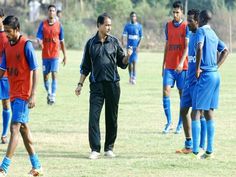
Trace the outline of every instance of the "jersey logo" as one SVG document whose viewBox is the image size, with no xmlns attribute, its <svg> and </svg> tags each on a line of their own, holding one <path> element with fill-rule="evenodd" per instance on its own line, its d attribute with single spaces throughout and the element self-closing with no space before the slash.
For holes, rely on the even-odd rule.
<svg viewBox="0 0 236 177">
<path fill-rule="evenodd" d="M 19 61 L 21 57 L 19 52 L 17 51 L 16 55 L 16 59 Z"/>
</svg>

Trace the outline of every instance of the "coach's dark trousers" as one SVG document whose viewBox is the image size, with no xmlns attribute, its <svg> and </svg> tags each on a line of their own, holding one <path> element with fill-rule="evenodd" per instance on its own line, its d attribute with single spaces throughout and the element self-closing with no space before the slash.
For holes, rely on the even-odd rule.
<svg viewBox="0 0 236 177">
<path fill-rule="evenodd" d="M 119 82 L 100 82 L 98 83 L 91 83 L 90 86 L 90 99 L 89 120 L 89 141 L 91 150 L 94 151 L 100 152 L 101 148 L 100 137 L 100 128 L 99 126 L 100 114 L 105 100 L 105 115 L 106 131 L 105 140 L 104 151 L 112 150 L 117 136 L 117 125 L 118 107 L 120 95 L 120 89 Z"/>
</svg>

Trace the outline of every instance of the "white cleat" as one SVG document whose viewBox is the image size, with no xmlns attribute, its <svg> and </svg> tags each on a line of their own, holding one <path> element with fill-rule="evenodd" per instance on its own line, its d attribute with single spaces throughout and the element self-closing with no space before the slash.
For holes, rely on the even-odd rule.
<svg viewBox="0 0 236 177">
<path fill-rule="evenodd" d="M 108 150 L 110 151 L 105 151 L 104 156 L 106 157 L 113 158 L 117 156 L 112 152 L 114 151 Z"/>
<path fill-rule="evenodd" d="M 89 156 L 88 158 L 92 160 L 98 159 L 100 157 L 100 153 L 95 151 L 92 151 Z"/>
</svg>

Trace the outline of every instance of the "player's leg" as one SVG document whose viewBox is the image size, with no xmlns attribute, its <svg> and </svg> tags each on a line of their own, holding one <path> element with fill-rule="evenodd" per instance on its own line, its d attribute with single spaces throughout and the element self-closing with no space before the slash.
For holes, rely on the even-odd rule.
<svg viewBox="0 0 236 177">
<path fill-rule="evenodd" d="M 45 90 L 47 91 L 47 104 L 50 104 L 51 88 L 50 80 L 49 79 L 50 70 L 51 70 L 50 60 L 46 59 L 43 59 L 43 78 Z"/>
<path fill-rule="evenodd" d="M 16 149 L 18 142 L 19 138 L 20 130 L 21 123 L 18 123 L 12 122 L 10 127 L 10 131 L 11 133 L 9 142 L 6 154 L 4 158 L 0 167 L 1 171 L 0 169 L 0 173 L 2 170 L 7 174 L 9 166 L 10 166 L 11 160 Z"/>
<path fill-rule="evenodd" d="M 3 127 L 2 131 L 1 140 L 3 144 L 7 143 L 7 134 L 10 121 L 10 103 L 9 99 L 5 99 L 3 100 L 2 101 L 2 105 L 3 109 L 2 113 L 3 123 Z"/>
<path fill-rule="evenodd" d="M 202 111 L 201 114 L 200 119 L 201 127 L 201 131 L 200 144 L 200 148 L 204 150 L 205 148 L 206 137 L 207 133 L 207 129 L 206 120 L 204 115 L 204 111 Z"/>
<path fill-rule="evenodd" d="M 52 76 L 52 81 L 51 90 L 52 88 L 51 93 L 51 104 L 54 104 L 56 100 L 56 96 L 57 84 L 57 72 L 53 72 L 55 71 L 51 72 Z"/>
<path fill-rule="evenodd" d="M 59 60 L 57 59 L 51 59 L 50 64 L 51 62 L 50 66 L 51 64 L 51 69 L 50 71 L 52 75 L 52 79 L 51 92 L 51 104 L 55 103 L 56 96 L 57 84 L 57 75 L 59 64 Z"/>
<path fill-rule="evenodd" d="M 132 63 L 130 63 L 128 64 L 129 78 L 129 83 L 132 84 Z"/>
<path fill-rule="evenodd" d="M 206 153 L 201 157 L 204 158 L 211 158 L 213 157 L 214 145 L 215 127 L 215 123 L 213 117 L 213 112 L 215 111 L 213 110 L 218 108 L 219 93 L 220 85 L 220 77 L 218 72 L 209 72 L 208 75 L 209 79 L 208 80 L 209 85 L 206 88 L 208 91 L 209 98 L 210 100 L 208 104 L 206 105 L 208 109 L 209 110 L 204 111 L 205 119 L 206 117 L 207 133 L 207 144 Z"/>
<path fill-rule="evenodd" d="M 200 139 L 200 133 L 201 127 L 200 120 L 201 110 L 192 110 L 191 114 L 192 122 L 192 136 L 193 146 L 192 150 L 195 155 L 198 155 L 199 151 Z"/>
<path fill-rule="evenodd" d="M 21 135 L 23 139 L 24 144 L 29 156 L 30 161 L 32 166 L 32 171 L 31 169 L 30 174 L 35 176 L 41 174 L 42 174 L 41 164 L 40 164 L 38 156 L 35 151 L 34 146 L 33 148 L 33 143 L 30 128 L 29 130 L 29 125 L 26 123 L 25 123 L 21 125 L 20 130 Z"/>
<path fill-rule="evenodd" d="M 135 84 L 136 84 L 136 73 L 137 75 L 136 70 L 138 69 L 136 69 L 138 57 L 136 51 L 135 51 L 132 53 L 133 57 L 132 55 L 133 60 L 132 58 L 133 62 L 132 60 L 133 68 L 131 69 L 133 69 L 132 73 L 133 73 L 132 79 L 132 83 Z"/>
<path fill-rule="evenodd" d="M 7 143 L 7 134 L 10 121 L 10 109 L 9 92 L 9 83 L 7 78 L 5 77 L 3 77 L 0 81 L 0 87 L 1 89 L 0 94 L 0 98 L 2 101 L 2 116 L 3 122 L 2 120 L 3 126 L 1 140 L 3 144 Z"/>
<path fill-rule="evenodd" d="M 169 69 L 164 69 L 163 80 L 163 106 L 165 114 L 167 121 L 167 123 L 164 128 L 163 133 L 168 133 L 171 128 L 172 124 L 171 109 L 170 95 L 171 87 L 173 87 L 175 82 L 174 73 L 174 71 Z"/>
<path fill-rule="evenodd" d="M 179 151 L 180 152 L 175 151 L 178 153 L 184 153 L 186 154 L 192 152 L 192 141 L 191 136 L 192 138 L 191 131 L 191 121 L 190 117 L 188 113 L 189 109 L 189 107 L 182 107 L 180 111 L 181 115 L 183 119 L 183 125 L 184 129 L 185 139 L 184 150 L 183 148 L 181 152 Z"/>
<path fill-rule="evenodd" d="M 176 78 L 176 85 L 178 89 L 179 93 L 179 96 L 181 100 L 182 93 L 183 87 L 184 89 L 185 82 L 187 75 L 187 71 L 185 70 L 181 71 L 183 72 L 177 73 Z M 182 119 L 181 114 L 179 114 L 179 118 L 175 133 L 177 134 L 181 133 L 183 125 L 183 123 Z"/>
<path fill-rule="evenodd" d="M 89 118 L 89 140 L 91 151 L 91 153 L 89 157 L 91 159 L 96 159 L 99 157 L 101 148 L 100 137 L 100 131 L 99 124 L 100 116 L 103 104 L 104 104 L 104 100 L 103 83 L 91 83 L 90 86 L 90 99 Z"/>
<path fill-rule="evenodd" d="M 115 157 L 113 150 L 114 145 L 117 135 L 117 123 L 118 111 L 118 107 L 120 95 L 120 87 L 119 82 L 115 82 L 117 83 L 106 83 L 105 86 L 105 113 L 106 131 L 105 143 L 104 147 L 105 155 L 109 157 Z"/>
</svg>

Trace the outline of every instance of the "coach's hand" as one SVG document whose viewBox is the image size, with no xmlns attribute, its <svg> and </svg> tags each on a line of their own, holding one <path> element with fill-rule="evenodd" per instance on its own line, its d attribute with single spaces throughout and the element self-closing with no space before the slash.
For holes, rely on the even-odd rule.
<svg viewBox="0 0 236 177">
<path fill-rule="evenodd" d="M 30 109 L 34 107 L 35 107 L 35 95 L 33 95 L 35 94 L 31 95 L 28 101 L 28 108 Z"/>
<path fill-rule="evenodd" d="M 82 87 L 83 85 L 79 83 L 75 91 L 75 93 L 78 97 L 81 93 Z"/>
</svg>

